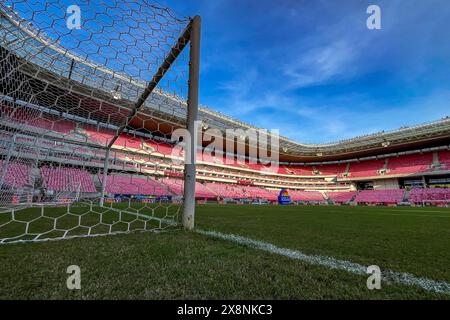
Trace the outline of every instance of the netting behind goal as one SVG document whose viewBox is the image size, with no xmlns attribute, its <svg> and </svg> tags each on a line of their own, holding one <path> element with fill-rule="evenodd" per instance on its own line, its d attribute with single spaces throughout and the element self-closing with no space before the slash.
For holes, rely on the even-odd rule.
<svg viewBox="0 0 450 320">
<path fill-rule="evenodd" d="M 78 7 L 67 1 L 54 0 L 38 1 L 7 0 L 0 5 L 0 231 L 0 243 L 54 239 L 167 228 L 179 224 L 184 201 L 184 153 L 174 154 L 171 133 L 176 129 L 188 126 L 188 116 L 195 118 L 198 84 L 188 78 L 198 73 L 198 62 L 192 64 L 193 50 L 198 51 L 198 43 L 192 50 L 192 35 L 198 33 L 195 19 L 177 18 L 172 11 L 144 0 L 80 1 Z"/>
<path fill-rule="evenodd" d="M 422 206 L 429 206 L 446 207 L 450 207 L 450 199 L 442 199 L 440 200 L 422 200 Z"/>
</svg>

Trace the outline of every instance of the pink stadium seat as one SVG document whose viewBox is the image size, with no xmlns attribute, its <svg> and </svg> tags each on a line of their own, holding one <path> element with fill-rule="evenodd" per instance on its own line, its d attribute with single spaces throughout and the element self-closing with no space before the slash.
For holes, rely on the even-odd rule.
<svg viewBox="0 0 450 320">
<path fill-rule="evenodd" d="M 107 130 L 102 128 L 98 128 L 94 126 L 88 125 L 83 126 L 84 132 L 85 132 L 91 141 L 92 142 L 105 146 L 109 144 L 109 143 L 113 137 L 113 131 L 111 130 Z"/>
<path fill-rule="evenodd" d="M 285 166 L 286 170 L 291 174 L 303 176 L 313 176 L 313 168 L 310 166 Z"/>
<path fill-rule="evenodd" d="M 181 196 L 183 195 L 184 189 L 184 181 L 180 179 L 165 178 L 161 180 L 168 188 L 171 191 L 176 195 Z M 197 181 L 196 184 L 196 195 L 195 193 L 196 198 L 207 198 L 211 199 L 213 198 L 217 198 L 217 194 L 212 191 L 203 184 Z"/>
<path fill-rule="evenodd" d="M 130 149 L 141 150 L 142 148 L 142 141 L 140 138 L 124 134 L 121 134 L 117 139 L 115 142 L 115 145 L 126 149 Z"/>
<path fill-rule="evenodd" d="M 388 167 L 388 174 L 408 174 L 429 171 L 433 160 L 433 156 L 431 152 L 426 154 L 405 155 L 394 158 L 389 158 Z"/>
<path fill-rule="evenodd" d="M 44 181 L 44 185 L 48 190 L 61 191 L 76 191 L 80 190 L 82 192 L 96 192 L 96 188 L 95 188 L 92 175 L 88 172 L 84 170 L 76 168 L 59 167 L 55 167 L 43 166 L 41 169 L 41 173 Z"/>
<path fill-rule="evenodd" d="M 30 166 L 26 164 L 13 162 L 9 162 L 4 179 L 3 184 L 11 188 L 21 188 L 25 186 L 30 185 L 31 181 L 30 176 L 31 170 Z M 3 176 L 3 171 L 4 161 L 0 161 L 0 176 Z"/>
<path fill-rule="evenodd" d="M 278 169 L 278 173 L 281 174 L 285 174 L 285 175 L 289 174 L 288 170 L 287 170 L 286 166 L 284 166 L 280 165 Z"/>
<path fill-rule="evenodd" d="M 274 201 L 277 200 L 278 192 L 279 191 L 269 190 L 261 187 L 251 186 L 243 186 L 242 188 L 244 193 L 244 197 L 250 199 L 265 199 L 270 201 Z"/>
<path fill-rule="evenodd" d="M 128 175 L 111 175 L 107 176 L 106 185 L 106 192 L 114 194 L 144 195 L 165 196 L 171 194 L 165 186 L 161 183 L 149 177 L 138 176 Z M 99 175 L 99 179 L 103 179 L 101 175 Z"/>
<path fill-rule="evenodd" d="M 169 144 L 161 142 L 157 142 L 150 139 L 144 139 L 143 145 L 146 147 L 146 150 L 149 150 L 148 147 L 156 153 L 159 153 L 165 155 L 171 155 L 173 151 L 173 146 Z M 182 155 L 177 155 L 180 156 Z"/>
<path fill-rule="evenodd" d="M 380 204 L 396 204 L 402 202 L 404 195 L 404 190 L 396 189 L 386 189 L 384 190 L 365 190 L 361 191 L 357 194 L 355 198 L 355 202 L 359 203 Z"/>
<path fill-rule="evenodd" d="M 382 169 L 384 165 L 384 160 L 370 160 L 368 161 L 354 162 L 350 164 L 350 170 L 349 168 L 350 177 L 368 177 L 375 176 L 379 175 L 379 174 L 378 170 Z"/>
<path fill-rule="evenodd" d="M 450 189 L 442 188 L 431 188 L 425 189 L 415 188 L 411 190 L 409 198 L 411 203 L 415 203 L 417 204 L 427 200 L 446 200 L 450 201 Z"/>
<path fill-rule="evenodd" d="M 204 184 L 197 181 L 196 183 L 196 187 L 195 194 L 197 198 L 217 198 L 217 193 L 216 193 L 211 190 Z"/>
<path fill-rule="evenodd" d="M 69 120 L 65 120 L 60 117 L 48 114 L 44 114 L 37 110 L 35 110 L 25 107 L 20 106 L 16 106 L 13 108 L 5 105 L 1 105 L 1 110 L 4 116 L 8 117 L 11 121 L 20 123 L 26 125 L 45 129 L 67 134 L 74 130 L 76 126 L 75 123 Z"/>
<path fill-rule="evenodd" d="M 182 197 L 184 188 L 183 182 L 184 181 L 180 179 L 164 178 L 160 181 L 165 185 L 166 185 L 169 190 L 174 194 Z"/>
<path fill-rule="evenodd" d="M 321 175 L 335 175 L 341 177 L 345 172 L 346 168 L 346 164 L 333 164 L 331 165 L 319 165 L 315 166 L 315 169 L 319 171 Z"/>
<path fill-rule="evenodd" d="M 357 193 L 356 191 L 350 191 L 346 192 L 329 192 L 327 193 L 329 200 L 330 200 L 336 203 L 347 203 L 353 199 Z"/>
<path fill-rule="evenodd" d="M 209 152 L 198 152 L 197 159 L 199 161 L 206 162 L 204 163 L 218 164 L 222 164 L 224 163 L 224 159 L 222 155 L 221 154 L 211 155 L 211 154 L 210 150 Z"/>
<path fill-rule="evenodd" d="M 210 190 L 216 194 L 223 198 L 243 198 L 244 193 L 241 187 L 237 185 L 218 183 L 206 183 L 205 186 Z"/>
<path fill-rule="evenodd" d="M 288 192 L 291 198 L 291 200 L 296 201 L 323 201 L 324 199 L 323 194 L 317 191 L 300 191 L 288 190 Z"/>
<path fill-rule="evenodd" d="M 441 151 L 438 153 L 439 163 L 444 166 L 445 171 L 446 170 L 450 170 L 450 150 L 446 151 Z"/>
</svg>

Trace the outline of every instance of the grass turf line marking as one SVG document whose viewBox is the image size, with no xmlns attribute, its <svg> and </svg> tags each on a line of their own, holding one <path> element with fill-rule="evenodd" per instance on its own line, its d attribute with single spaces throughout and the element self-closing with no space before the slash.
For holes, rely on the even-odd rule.
<svg viewBox="0 0 450 320">
<path fill-rule="evenodd" d="M 297 250 L 279 247 L 273 244 L 267 242 L 255 240 L 241 236 L 232 234 L 226 234 L 214 231 L 209 231 L 197 229 L 196 232 L 203 235 L 232 242 L 264 251 L 280 255 L 297 260 L 305 262 L 310 264 L 323 266 L 331 269 L 342 270 L 358 275 L 370 276 L 367 273 L 367 266 L 349 261 L 336 259 L 332 257 L 317 255 L 308 255 Z M 450 295 L 450 283 L 443 281 L 438 281 L 422 277 L 418 277 L 410 273 L 398 272 L 390 270 L 382 270 L 382 280 L 388 283 L 393 282 L 404 285 L 419 287 L 427 291 L 432 292 Z"/>
</svg>

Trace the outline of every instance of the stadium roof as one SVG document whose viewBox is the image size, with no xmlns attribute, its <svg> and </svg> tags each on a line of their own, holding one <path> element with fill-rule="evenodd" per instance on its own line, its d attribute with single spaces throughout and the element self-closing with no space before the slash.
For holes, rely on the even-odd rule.
<svg viewBox="0 0 450 320">
<path fill-rule="evenodd" d="M 90 98 L 94 100 L 104 102 L 119 109 L 130 108 L 146 86 L 146 82 L 112 70 L 100 64 L 70 52 L 29 24 L 4 5 L 0 3 L 0 23 L 3 27 L 0 31 L 0 36 L 3 40 L 2 47 L 11 52 L 21 60 L 26 61 L 21 68 L 22 72 L 39 80 L 50 82 L 58 87 Z M 433 146 L 450 144 L 450 117 L 428 123 L 365 135 L 330 143 L 314 144 L 301 143 L 280 135 L 280 161 L 292 162 L 313 161 L 326 161 L 347 159 L 353 157 L 369 156 L 383 153 L 404 151 L 410 148 L 423 148 Z M 165 128 L 166 131 L 184 125 L 186 116 L 186 103 L 184 99 L 158 88 L 146 103 L 142 117 L 172 124 Z M 199 111 L 199 117 L 205 128 L 230 129 L 259 129 L 256 127 L 203 106 Z M 117 88 L 120 88 L 120 98 L 117 97 Z"/>
</svg>

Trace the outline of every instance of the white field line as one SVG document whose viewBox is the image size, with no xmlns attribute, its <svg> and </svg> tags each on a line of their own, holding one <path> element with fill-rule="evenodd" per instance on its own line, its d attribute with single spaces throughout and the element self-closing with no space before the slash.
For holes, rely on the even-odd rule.
<svg viewBox="0 0 450 320">
<path fill-rule="evenodd" d="M 358 275 L 363 275 L 370 276 L 367 273 L 367 266 L 345 260 L 341 260 L 330 257 L 318 255 L 309 255 L 305 254 L 300 251 L 279 247 L 271 243 L 255 240 L 237 235 L 231 234 L 226 234 L 214 231 L 209 231 L 197 229 L 197 233 L 211 237 L 233 242 L 242 245 L 291 258 L 315 265 L 323 266 L 332 269 L 343 270 Z M 409 273 L 398 272 L 390 270 L 382 270 L 382 280 L 388 283 L 393 282 L 404 285 L 419 287 L 427 291 L 450 295 L 450 283 L 443 281 L 438 281 L 413 275 Z"/>
</svg>

